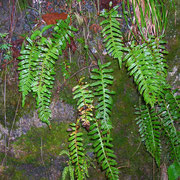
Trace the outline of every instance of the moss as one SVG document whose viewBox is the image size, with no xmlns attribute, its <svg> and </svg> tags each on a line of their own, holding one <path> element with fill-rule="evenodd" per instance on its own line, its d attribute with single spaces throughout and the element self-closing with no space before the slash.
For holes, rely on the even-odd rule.
<svg viewBox="0 0 180 180">
<path fill-rule="evenodd" d="M 66 149 L 67 147 L 67 141 L 68 135 L 66 132 L 67 127 L 68 129 L 68 124 L 62 123 L 59 124 L 55 123 L 56 124 L 52 124 L 52 129 L 50 130 L 47 128 L 41 127 L 43 128 L 33 128 L 25 135 L 21 137 L 14 143 L 14 147 L 17 152 L 16 153 L 17 155 L 19 150 L 21 152 L 17 158 L 22 162 L 25 163 L 33 163 L 37 164 L 40 162 L 41 164 L 42 152 L 43 154 L 44 161 L 49 161 L 49 155 L 54 156 L 58 156 L 58 155 L 62 149 Z"/>
</svg>

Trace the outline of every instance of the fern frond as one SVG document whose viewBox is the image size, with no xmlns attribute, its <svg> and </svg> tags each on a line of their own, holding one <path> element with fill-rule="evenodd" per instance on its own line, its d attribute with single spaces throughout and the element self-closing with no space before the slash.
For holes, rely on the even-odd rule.
<svg viewBox="0 0 180 180">
<path fill-rule="evenodd" d="M 161 120 L 162 126 L 165 132 L 168 139 L 169 145 L 170 143 L 169 149 L 171 153 L 171 158 L 175 160 L 180 161 L 180 138 L 175 126 L 175 123 L 179 123 L 178 122 L 180 118 L 180 96 L 174 96 L 174 92 L 172 92 L 169 90 L 167 91 L 166 92 L 165 97 L 161 100 L 160 105 L 158 108 L 159 110 L 159 116 Z"/>
<path fill-rule="evenodd" d="M 70 17 L 68 16 L 66 20 L 59 20 L 54 28 L 54 32 L 56 33 L 53 33 L 53 38 L 54 36 L 53 40 L 56 45 L 56 46 L 58 49 L 60 55 L 62 55 L 62 49 L 63 51 L 66 47 L 67 45 L 67 41 L 70 45 L 70 37 L 74 37 L 73 31 L 74 32 L 75 32 L 78 30 L 72 26 L 70 26 Z"/>
<path fill-rule="evenodd" d="M 70 135 L 69 140 L 70 144 L 69 145 L 69 149 L 72 163 L 74 166 L 75 172 L 75 176 L 76 174 L 77 179 L 81 180 L 85 179 L 87 171 L 86 170 L 86 163 L 84 151 L 83 144 L 83 138 L 82 140 L 83 133 L 79 132 L 78 128 L 79 130 L 78 120 L 76 124 L 74 123 L 71 124 L 71 127 L 73 131 Z"/>
<path fill-rule="evenodd" d="M 138 108 L 136 108 L 136 114 L 138 114 L 138 116 L 136 119 L 139 126 L 139 132 L 143 142 L 144 142 L 148 152 L 154 157 L 158 166 L 160 165 L 161 146 L 160 143 L 160 123 L 156 111 L 155 113 L 155 108 L 150 108 L 146 105 L 142 105 Z"/>
<path fill-rule="evenodd" d="M 92 110 L 94 108 L 92 104 L 93 100 L 92 98 L 94 97 L 92 91 L 90 90 L 88 90 L 89 84 L 85 84 L 81 83 L 81 82 L 83 78 L 79 81 L 79 85 L 78 85 L 73 88 L 73 93 L 74 97 L 72 98 L 77 99 L 78 99 L 77 105 L 78 105 L 79 120 L 80 120 L 83 126 L 88 128 L 90 125 L 90 123 L 92 120 L 93 115 Z"/>
<path fill-rule="evenodd" d="M 74 173 L 75 169 L 74 171 L 74 166 L 73 166 L 71 161 L 70 152 L 66 150 L 62 150 L 59 155 L 60 156 L 64 154 L 68 156 L 69 160 L 68 162 L 68 166 L 65 167 L 62 173 L 62 180 L 66 180 L 66 177 L 69 171 L 70 176 L 70 179 L 73 180 L 74 180 Z"/>
<path fill-rule="evenodd" d="M 101 63 L 99 60 L 98 63 L 99 69 L 93 69 L 92 72 L 91 79 L 95 80 L 95 82 L 90 85 L 95 88 L 95 92 L 94 95 L 98 97 L 98 105 L 96 105 L 96 119 L 100 119 L 102 128 L 107 130 L 109 133 L 112 127 L 110 119 L 110 117 L 112 106 L 113 101 L 111 95 L 115 93 L 107 88 L 108 85 L 112 85 L 113 83 L 113 77 L 111 74 L 113 71 L 113 69 L 106 69 L 110 66 L 111 62 L 109 62 L 105 64 L 101 64 Z"/>
<path fill-rule="evenodd" d="M 99 24 L 104 26 L 102 31 L 102 35 L 105 39 L 104 38 L 104 42 L 106 42 L 106 46 L 105 44 L 106 49 L 108 52 L 108 54 L 112 54 L 113 57 L 118 59 L 120 68 L 121 68 L 122 64 L 122 61 L 123 51 L 126 51 L 126 49 L 123 44 L 122 41 L 122 34 L 120 28 L 120 24 L 117 19 L 122 17 L 119 15 L 117 10 L 118 6 L 114 6 L 108 13 L 105 9 L 103 12 L 100 16 L 102 16 L 106 19 Z"/>
<path fill-rule="evenodd" d="M 154 107 L 155 103 L 157 102 L 159 98 L 163 97 L 165 88 L 168 88 L 166 78 L 167 71 L 166 70 L 167 65 L 165 64 L 165 60 L 163 57 L 162 50 L 157 48 L 163 48 L 163 46 L 158 44 L 157 46 L 156 42 L 157 44 L 156 39 L 151 38 L 147 43 L 144 43 L 140 45 L 135 45 L 134 41 L 132 42 L 129 53 L 125 56 L 124 61 L 126 61 L 126 66 L 128 67 L 128 71 L 130 71 L 130 76 L 131 74 L 134 78 L 135 83 L 138 85 L 138 89 L 141 95 L 143 95 L 144 99 L 146 103 L 151 105 L 151 107 Z"/>
<path fill-rule="evenodd" d="M 34 72 L 36 69 L 36 63 L 38 60 L 40 53 L 37 48 L 36 39 L 36 38 L 40 33 L 40 31 L 36 30 L 31 36 L 31 38 L 27 37 L 26 39 L 27 43 L 25 47 L 25 49 L 21 50 L 20 54 L 22 55 L 17 58 L 20 60 L 21 60 L 18 65 L 20 67 L 17 69 L 21 71 L 19 75 L 19 91 L 23 92 L 22 93 L 22 106 L 24 106 L 26 97 L 31 90 L 31 86 L 34 80 L 33 70 Z"/>
<path fill-rule="evenodd" d="M 31 91 L 35 94 L 37 102 L 39 117 L 42 122 L 44 122 L 50 126 L 49 117 L 50 119 L 51 113 L 50 108 L 51 90 L 53 86 L 55 72 L 54 67 L 55 62 L 58 58 L 59 54 L 62 54 L 62 50 L 65 49 L 67 40 L 70 43 L 70 37 L 68 36 L 74 37 L 72 31 L 76 31 L 75 27 L 69 26 L 70 21 L 69 16 L 66 21 L 60 20 L 54 28 L 55 33 L 53 34 L 54 38 L 53 39 L 49 38 L 43 37 L 43 33 L 48 29 L 52 27 L 52 25 L 46 26 L 40 31 L 38 30 L 33 33 L 30 38 L 27 38 L 27 44 L 25 48 L 21 52 L 21 56 L 18 58 L 22 61 L 19 64 L 20 75 L 19 77 L 20 81 L 19 86 L 20 90 L 22 93 L 22 104 L 24 107 L 25 99 L 26 95 Z"/>
<path fill-rule="evenodd" d="M 117 168 L 116 167 L 117 163 L 115 159 L 116 157 L 114 154 L 114 152 L 111 148 L 114 146 L 111 144 L 112 138 L 109 137 L 111 136 L 104 136 L 107 134 L 107 130 L 105 130 L 100 126 L 99 125 L 97 120 L 95 118 L 92 126 L 91 124 L 89 135 L 90 135 L 92 140 L 93 140 L 93 144 L 94 152 L 96 153 L 98 161 L 98 163 L 100 163 L 102 167 L 103 168 L 101 169 L 106 171 L 106 176 L 110 179 L 114 180 L 118 180 L 119 178 L 118 176 L 119 172 Z"/>
<path fill-rule="evenodd" d="M 51 93 L 50 89 L 52 89 L 54 80 L 54 73 L 55 75 L 54 66 L 55 62 L 58 58 L 59 52 L 58 54 L 58 49 L 55 47 L 54 46 L 51 39 L 47 39 L 42 37 L 40 42 L 38 44 L 38 49 L 40 53 L 39 58 L 37 63 L 36 61 L 36 68 L 37 68 L 35 72 L 33 72 L 35 78 L 33 83 L 32 84 L 32 90 L 37 96 L 37 103 L 39 115 L 39 117 L 41 120 L 41 121 L 46 123 L 49 125 L 50 125 L 49 118 L 51 116 L 51 112 L 49 107 L 50 105 Z"/>
</svg>

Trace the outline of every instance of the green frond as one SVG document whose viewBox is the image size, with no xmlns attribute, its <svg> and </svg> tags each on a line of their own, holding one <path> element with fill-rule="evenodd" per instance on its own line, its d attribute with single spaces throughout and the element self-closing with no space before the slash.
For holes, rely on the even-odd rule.
<svg viewBox="0 0 180 180">
<path fill-rule="evenodd" d="M 53 38 L 54 36 L 53 40 L 56 45 L 56 46 L 58 49 L 60 55 L 62 55 L 62 49 L 63 51 L 66 47 L 67 45 L 67 41 L 70 45 L 70 37 L 74 37 L 73 31 L 77 31 L 77 29 L 72 26 L 68 25 L 70 24 L 70 17 L 68 16 L 66 20 L 59 20 L 54 28 L 54 32 L 56 33 L 53 33 Z"/>
<path fill-rule="evenodd" d="M 136 108 L 136 114 L 138 114 L 138 117 L 136 118 L 138 126 L 139 126 L 139 131 L 142 141 L 144 142 L 148 152 L 154 157 L 158 166 L 160 166 L 161 144 L 160 146 L 160 123 L 156 111 L 155 113 L 155 108 L 150 108 L 146 105 L 142 105 L 138 108 Z"/>
<path fill-rule="evenodd" d="M 102 169 L 106 171 L 106 175 L 108 178 L 109 179 L 115 180 L 119 179 L 118 175 L 119 173 L 118 169 L 116 167 L 117 163 L 115 159 L 117 157 L 114 155 L 114 151 L 110 148 L 112 148 L 112 143 L 111 145 L 112 138 L 109 137 L 111 136 L 105 136 L 107 133 L 107 131 L 106 131 L 100 126 L 95 118 L 92 126 L 91 124 L 89 135 L 90 135 L 92 140 L 93 140 L 93 145 L 94 151 L 96 154 L 98 161 L 98 163 L 100 163 L 102 167 Z"/>
<path fill-rule="evenodd" d="M 31 40 L 32 39 L 28 38 L 26 39 L 27 43 L 25 47 L 26 48 L 19 53 L 22 55 L 17 58 L 20 60 L 21 60 L 18 65 L 19 66 L 18 70 L 21 71 L 19 75 L 19 91 L 22 92 L 22 105 L 23 107 L 25 103 L 25 99 L 28 94 L 31 90 L 31 86 L 34 80 L 34 76 L 35 77 L 33 73 L 36 69 L 37 62 L 39 57 L 40 53 L 37 48 L 36 42 Z M 36 33 L 35 31 L 34 34 Z"/>
<path fill-rule="evenodd" d="M 166 78 L 167 73 L 166 66 L 167 68 L 166 61 L 163 56 L 163 54 L 164 46 L 162 45 L 163 41 L 157 41 L 157 39 L 153 38 L 146 42 L 148 43 L 144 43 L 140 45 L 136 45 L 133 41 L 130 47 L 129 53 L 125 56 L 124 61 L 126 61 L 126 66 L 128 67 L 128 71 L 130 71 L 130 75 L 132 75 L 136 84 L 138 85 L 138 89 L 141 95 L 143 95 L 145 102 L 153 107 L 158 102 L 159 98 L 163 97 L 164 95 L 164 90 L 168 88 Z"/>
<path fill-rule="evenodd" d="M 120 28 L 120 24 L 117 18 L 121 18 L 121 16 L 119 15 L 117 10 L 118 6 L 114 6 L 108 13 L 106 10 L 99 16 L 102 16 L 106 19 L 99 24 L 102 25 L 103 25 L 102 35 L 104 38 L 104 42 L 106 42 L 106 45 L 105 45 L 107 52 L 115 58 L 117 58 L 119 62 L 119 66 L 121 67 L 122 65 L 122 61 L 123 51 L 126 51 L 126 49 L 123 44 L 122 41 L 122 34 Z"/>
<path fill-rule="evenodd" d="M 171 158 L 178 161 L 180 160 L 180 138 L 176 128 L 175 125 L 179 121 L 180 117 L 180 96 L 174 96 L 174 92 L 172 92 L 169 90 L 167 91 L 166 92 L 165 97 L 162 99 L 159 105 L 159 116 L 161 120 L 162 126 L 165 132 L 168 139 L 169 145 L 169 149 L 171 153 Z"/>
<path fill-rule="evenodd" d="M 25 47 L 21 51 L 21 56 L 19 57 L 20 61 L 18 70 L 20 70 L 19 80 L 20 78 L 19 88 L 22 93 L 22 104 L 24 107 L 25 99 L 26 95 L 31 91 L 35 94 L 38 110 L 40 121 L 44 122 L 50 126 L 49 117 L 50 119 L 51 113 L 50 108 L 51 90 L 53 86 L 55 73 L 54 66 L 55 63 L 58 58 L 59 54 L 62 54 L 62 50 L 65 49 L 67 41 L 70 42 L 70 36 L 73 37 L 72 31 L 76 31 L 75 27 L 69 26 L 70 21 L 69 16 L 66 21 L 60 20 L 54 28 L 55 33 L 53 35 L 54 39 L 43 37 L 43 33 L 48 29 L 52 27 L 52 25 L 45 26 L 42 30 L 36 30 L 31 36 L 26 39 L 27 43 Z"/>
<path fill-rule="evenodd" d="M 108 69 L 111 63 L 101 64 L 99 60 L 98 63 L 99 69 L 93 69 L 92 72 L 91 79 L 95 80 L 95 82 L 90 85 L 95 89 L 95 91 L 94 95 L 98 97 L 98 105 L 96 105 L 96 119 L 100 119 L 101 121 L 101 125 L 102 129 L 105 129 L 109 131 L 109 133 L 112 127 L 110 119 L 111 112 L 112 106 L 113 101 L 111 95 L 115 93 L 107 88 L 108 85 L 112 85 L 113 83 L 113 76 L 110 74 L 114 71 L 112 69 Z"/>
<path fill-rule="evenodd" d="M 67 140 L 71 143 L 69 145 L 69 149 L 72 165 L 74 166 L 75 174 L 76 178 L 80 180 L 81 180 L 85 179 L 86 175 L 88 175 L 86 167 L 87 167 L 86 162 L 83 145 L 83 137 L 82 139 L 83 133 L 79 132 L 79 127 L 78 122 L 77 120 L 77 124 L 73 123 L 72 122 L 71 127 L 73 131 L 70 135 L 69 140 Z"/>
<path fill-rule="evenodd" d="M 66 180 L 66 177 L 69 171 L 70 179 L 73 180 L 74 180 L 74 170 L 75 172 L 74 167 L 72 164 L 71 157 L 70 156 L 70 152 L 67 150 L 62 150 L 59 155 L 60 156 L 64 154 L 68 156 L 69 160 L 68 162 L 68 166 L 65 167 L 62 173 L 62 180 Z"/>
<path fill-rule="evenodd" d="M 49 125 L 50 125 L 49 120 L 51 113 L 49 106 L 50 106 L 51 93 L 50 89 L 52 89 L 54 80 L 54 73 L 55 75 L 54 66 L 55 62 L 58 58 L 58 49 L 54 47 L 53 43 L 52 43 L 51 39 L 47 39 L 41 38 L 40 42 L 38 42 L 38 48 L 39 52 L 40 52 L 38 61 L 36 63 L 36 71 L 33 72 L 35 79 L 34 77 L 34 81 L 31 86 L 32 86 L 32 90 L 37 96 L 37 104 L 39 115 L 39 119 L 40 117 L 41 121 L 46 123 Z"/>
</svg>

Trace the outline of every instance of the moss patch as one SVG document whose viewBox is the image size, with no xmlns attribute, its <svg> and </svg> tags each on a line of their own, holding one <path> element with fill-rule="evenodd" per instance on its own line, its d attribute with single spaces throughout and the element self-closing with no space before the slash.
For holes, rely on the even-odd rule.
<svg viewBox="0 0 180 180">
<path fill-rule="evenodd" d="M 13 145 L 15 149 L 17 157 L 21 162 L 26 163 L 33 163 L 38 164 L 39 161 L 41 164 L 42 157 L 44 161 L 49 161 L 50 157 L 48 156 L 58 156 L 58 155 L 62 149 L 66 149 L 67 147 L 67 143 L 68 133 L 66 133 L 66 129 L 68 128 L 68 124 L 62 123 L 59 124 L 55 123 L 56 124 L 52 124 L 52 129 L 50 130 L 47 128 L 33 128 L 25 135 L 24 135 L 17 140 Z"/>
</svg>

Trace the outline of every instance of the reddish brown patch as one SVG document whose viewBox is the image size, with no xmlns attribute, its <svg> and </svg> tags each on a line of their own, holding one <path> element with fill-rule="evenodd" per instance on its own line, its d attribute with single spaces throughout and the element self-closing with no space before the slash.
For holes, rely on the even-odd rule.
<svg viewBox="0 0 180 180">
<path fill-rule="evenodd" d="M 102 0 L 99 2 L 99 7 L 101 12 L 102 9 L 106 9 L 109 10 L 115 6 L 120 2 L 123 0 Z M 110 1 L 112 2 L 112 7 L 109 6 Z M 97 3 L 96 1 L 96 5 L 97 7 Z"/>
<path fill-rule="evenodd" d="M 92 24 L 90 27 L 90 30 L 92 30 L 96 33 L 102 30 L 102 27 L 100 25 L 96 24 Z"/>
<path fill-rule="evenodd" d="M 54 24 L 56 24 L 58 22 L 56 21 L 62 19 L 63 20 L 67 19 L 68 14 L 67 14 L 63 12 L 64 13 L 49 13 L 42 15 L 42 19 L 46 22 L 47 25 Z"/>
</svg>

